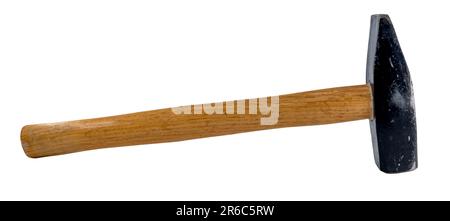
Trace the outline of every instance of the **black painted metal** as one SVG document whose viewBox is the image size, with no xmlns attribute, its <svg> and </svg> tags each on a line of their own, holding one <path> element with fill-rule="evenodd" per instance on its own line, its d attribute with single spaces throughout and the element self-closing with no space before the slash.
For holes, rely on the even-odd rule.
<svg viewBox="0 0 450 221">
<path fill-rule="evenodd" d="M 371 18 L 371 23 L 367 64 L 367 82 L 371 84 L 373 93 L 374 117 L 370 122 L 374 152 L 376 163 L 380 170 L 389 173 L 396 173 L 414 170 L 417 166 L 417 155 L 416 124 L 414 100 L 413 89 L 408 68 L 397 38 L 393 25 L 388 15 L 373 15 Z"/>
</svg>

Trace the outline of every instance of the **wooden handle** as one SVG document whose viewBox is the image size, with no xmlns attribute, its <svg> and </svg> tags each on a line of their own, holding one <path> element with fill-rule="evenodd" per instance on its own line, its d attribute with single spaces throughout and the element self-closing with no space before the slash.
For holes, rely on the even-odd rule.
<svg viewBox="0 0 450 221">
<path fill-rule="evenodd" d="M 372 114 L 371 90 L 369 85 L 354 86 L 326 89 L 278 96 L 278 103 L 275 96 L 268 100 L 267 106 L 263 99 L 255 99 L 222 103 L 224 107 L 220 107 L 219 102 L 214 105 L 197 105 L 193 107 L 173 109 L 170 108 L 108 117 L 46 124 L 29 125 L 22 128 L 21 135 L 22 146 L 27 156 L 35 158 L 101 148 L 176 141 L 253 131 L 276 128 L 307 125 L 325 124 L 371 118 Z M 182 110 L 191 111 L 191 114 L 176 114 Z M 211 113 L 211 107 L 215 107 L 216 113 Z M 275 108 L 279 103 L 278 116 Z M 268 109 L 269 105 L 273 109 Z"/>
</svg>

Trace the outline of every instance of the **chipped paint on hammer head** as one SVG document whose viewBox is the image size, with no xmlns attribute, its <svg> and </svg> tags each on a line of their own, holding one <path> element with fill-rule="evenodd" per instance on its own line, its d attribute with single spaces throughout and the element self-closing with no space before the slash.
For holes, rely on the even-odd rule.
<svg viewBox="0 0 450 221">
<path fill-rule="evenodd" d="M 413 88 L 408 68 L 397 38 L 395 31 L 389 16 L 385 15 L 373 15 L 371 19 L 371 23 L 367 64 L 367 82 L 371 85 L 373 97 L 374 117 L 370 122 L 375 159 L 378 166 L 383 172 L 390 173 L 396 173 L 414 170 L 417 166 L 417 143 L 415 109 Z"/>
</svg>

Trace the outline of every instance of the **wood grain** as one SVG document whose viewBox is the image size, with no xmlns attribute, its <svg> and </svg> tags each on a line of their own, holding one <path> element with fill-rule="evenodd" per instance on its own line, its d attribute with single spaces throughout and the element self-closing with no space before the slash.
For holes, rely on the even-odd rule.
<svg viewBox="0 0 450 221">
<path fill-rule="evenodd" d="M 34 158 L 102 148 L 176 141 L 261 130 L 286 127 L 325 124 L 371 118 L 372 114 L 372 107 L 371 90 L 369 85 L 352 86 L 326 89 L 307 92 L 290 94 L 279 96 L 279 117 L 276 125 L 261 125 L 261 118 L 267 116 L 260 113 L 254 114 L 249 114 L 249 101 L 245 103 L 245 114 L 190 114 L 177 115 L 169 108 L 109 117 L 45 124 L 28 125 L 22 128 L 21 135 L 22 146 L 27 156 Z M 234 109 L 236 113 L 236 101 Z"/>
</svg>

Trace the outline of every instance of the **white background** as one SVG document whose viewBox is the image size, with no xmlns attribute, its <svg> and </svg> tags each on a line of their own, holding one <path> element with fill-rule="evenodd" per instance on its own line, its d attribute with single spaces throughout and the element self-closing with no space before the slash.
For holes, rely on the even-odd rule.
<svg viewBox="0 0 450 221">
<path fill-rule="evenodd" d="M 1 1 L 0 6 L 0 96 L 1 100 L 0 131 L 0 200 L 413 200 L 450 199 L 450 152 L 448 122 L 448 96 L 450 36 L 450 8 L 446 1 L 304 1 L 263 1 L 259 0 L 197 1 Z M 23 154 L 19 137 L 21 127 L 27 124 L 52 122 L 113 115 L 183 105 L 275 95 L 331 87 L 364 83 L 370 14 L 389 13 L 394 24 L 413 79 L 416 99 L 418 132 L 419 168 L 413 172 L 391 175 L 380 172 L 374 162 L 368 120 L 329 125 L 272 130 L 181 142 L 108 149 L 31 160 Z"/>
</svg>

